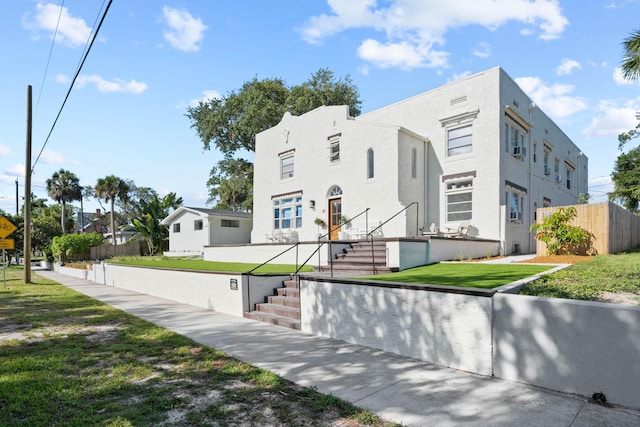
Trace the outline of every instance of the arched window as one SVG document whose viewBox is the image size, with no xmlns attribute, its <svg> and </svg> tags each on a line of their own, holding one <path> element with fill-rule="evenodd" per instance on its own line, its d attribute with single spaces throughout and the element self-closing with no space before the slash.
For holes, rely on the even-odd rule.
<svg viewBox="0 0 640 427">
<path fill-rule="evenodd" d="M 374 150 L 370 148 L 367 152 L 367 179 L 372 179 L 374 176 Z"/>
<path fill-rule="evenodd" d="M 331 198 L 332 197 L 338 196 L 344 194 L 339 186 L 335 186 L 333 187 L 332 187 L 329 193 Z"/>
</svg>

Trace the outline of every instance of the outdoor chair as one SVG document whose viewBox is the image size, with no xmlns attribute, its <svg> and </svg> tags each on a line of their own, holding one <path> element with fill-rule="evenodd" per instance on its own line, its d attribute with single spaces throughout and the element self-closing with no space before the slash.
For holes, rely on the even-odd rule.
<svg viewBox="0 0 640 427">
<path fill-rule="evenodd" d="M 435 223 L 431 223 L 431 224 L 428 231 L 423 231 L 423 233 L 422 234 L 426 236 L 442 236 L 442 233 L 436 225 Z"/>
<path fill-rule="evenodd" d="M 470 224 L 461 224 L 455 229 L 447 228 L 448 231 L 443 233 L 445 237 L 456 238 L 466 238 L 468 234 L 470 228 Z"/>
</svg>

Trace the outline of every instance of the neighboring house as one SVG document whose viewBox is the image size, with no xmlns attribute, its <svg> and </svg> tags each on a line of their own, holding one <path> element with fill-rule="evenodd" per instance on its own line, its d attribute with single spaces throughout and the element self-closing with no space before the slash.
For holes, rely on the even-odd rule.
<svg viewBox="0 0 640 427">
<path fill-rule="evenodd" d="M 493 68 L 355 118 L 348 117 L 348 106 L 321 107 L 300 116 L 285 115 L 279 124 L 257 135 L 254 168 L 254 221 L 251 243 L 265 243 L 275 234 L 294 232 L 301 241 L 317 240 L 318 235 L 339 224 L 340 214 L 352 218 L 367 209 L 368 223 L 385 222 L 413 202 L 417 203 L 384 225 L 381 230 L 384 237 L 412 237 L 434 228 L 445 231 L 469 227 L 471 236 L 501 241 L 506 254 L 535 252 L 534 234 L 529 231 L 538 207 L 576 204 L 580 193 L 587 193 L 588 159 L 551 119 L 545 115 L 501 68 Z M 350 235 L 365 219 L 364 215 L 353 221 Z M 317 218 L 324 220 L 328 227 L 321 229 L 313 222 Z"/>
<path fill-rule="evenodd" d="M 82 222 L 82 233 L 88 234 L 89 233 L 96 232 L 100 234 L 107 233 L 108 231 L 108 227 L 107 225 L 108 221 L 107 216 L 102 214 L 100 209 L 96 209 L 95 213 L 91 212 L 83 212 L 78 217 L 82 221 L 76 221 L 76 233 L 80 233 L 79 227 Z"/>
<path fill-rule="evenodd" d="M 116 244 L 120 245 L 125 243 L 130 240 L 136 235 L 137 231 L 127 230 L 120 230 L 115 233 L 116 240 Z M 113 236 L 111 232 L 103 233 L 104 241 L 106 243 L 113 243 Z"/>
<path fill-rule="evenodd" d="M 201 253 L 204 246 L 249 243 L 252 229 L 252 217 L 250 213 L 189 207 L 179 207 L 160 223 L 169 229 L 169 252 L 188 252 Z"/>
</svg>

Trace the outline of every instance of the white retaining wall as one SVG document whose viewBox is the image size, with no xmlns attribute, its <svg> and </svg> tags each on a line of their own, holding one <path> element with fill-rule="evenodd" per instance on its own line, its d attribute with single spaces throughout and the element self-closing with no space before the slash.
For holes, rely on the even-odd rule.
<svg viewBox="0 0 640 427">
<path fill-rule="evenodd" d="M 426 291 L 419 287 L 389 288 L 359 283 L 341 283 L 303 276 L 300 283 L 302 331 L 432 362 L 440 365 L 487 375 L 492 374 L 491 298 L 463 294 Z"/>
<path fill-rule="evenodd" d="M 282 286 L 282 281 L 290 276 L 251 276 L 250 281 L 250 292 L 247 276 L 235 273 L 196 272 L 164 269 L 145 268 L 110 264 L 106 264 L 105 284 L 159 297 L 240 317 L 254 304 L 264 302 L 266 296 L 273 295 L 273 289 Z"/>
<path fill-rule="evenodd" d="M 494 376 L 501 378 L 531 384 L 559 391 L 578 394 L 590 397 L 597 392 L 604 393 L 608 402 L 640 409 L 640 307 L 593 302 L 503 294 L 494 295 Z"/>
</svg>

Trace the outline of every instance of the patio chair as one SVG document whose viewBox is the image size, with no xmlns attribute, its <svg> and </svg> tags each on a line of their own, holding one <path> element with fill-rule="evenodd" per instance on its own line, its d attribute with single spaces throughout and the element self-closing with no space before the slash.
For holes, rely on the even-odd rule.
<svg viewBox="0 0 640 427">
<path fill-rule="evenodd" d="M 422 234 L 426 236 L 440 236 L 443 234 L 442 233 L 436 225 L 435 223 L 431 223 L 431 224 L 428 231 L 423 231 L 423 233 Z"/>
<path fill-rule="evenodd" d="M 463 238 L 467 237 L 470 228 L 470 224 L 466 224 L 462 223 L 455 229 L 447 228 L 448 231 L 443 233 L 445 237 L 456 238 Z"/>
</svg>

